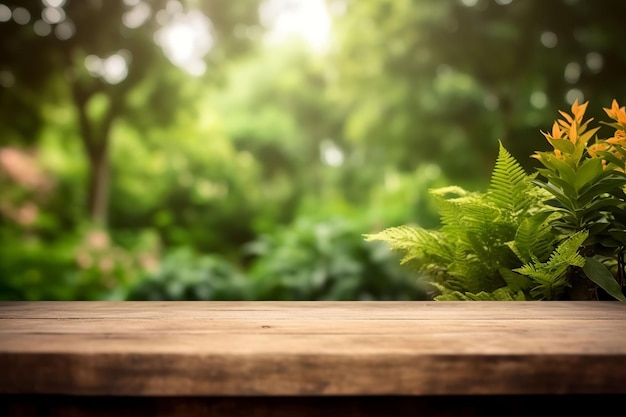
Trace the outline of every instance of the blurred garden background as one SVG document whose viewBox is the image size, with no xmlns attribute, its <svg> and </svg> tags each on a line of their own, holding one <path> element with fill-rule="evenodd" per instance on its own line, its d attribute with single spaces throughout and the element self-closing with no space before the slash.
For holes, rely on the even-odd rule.
<svg viewBox="0 0 626 417">
<path fill-rule="evenodd" d="M 431 295 L 385 246 L 363 240 L 363 235 L 408 222 L 428 228 L 438 226 L 437 208 L 427 193 L 430 188 L 454 184 L 479 192 L 486 188 L 500 142 L 527 168 L 533 167 L 532 152 L 549 147 L 539 130 L 549 130 L 560 109 L 567 109 L 575 100 L 591 102 L 587 114 L 603 121 L 602 108 L 626 100 L 626 2 L 620 0 L 103 0 L 0 0 L 0 300 L 421 300 Z"/>
</svg>

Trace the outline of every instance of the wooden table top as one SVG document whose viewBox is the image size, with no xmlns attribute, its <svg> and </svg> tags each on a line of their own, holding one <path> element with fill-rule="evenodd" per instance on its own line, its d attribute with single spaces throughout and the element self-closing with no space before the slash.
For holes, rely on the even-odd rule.
<svg viewBox="0 0 626 417">
<path fill-rule="evenodd" d="M 0 302 L 0 394 L 138 395 L 142 396 L 268 396 L 532 394 L 626 394 L 626 302 L 386 302 Z"/>
</svg>

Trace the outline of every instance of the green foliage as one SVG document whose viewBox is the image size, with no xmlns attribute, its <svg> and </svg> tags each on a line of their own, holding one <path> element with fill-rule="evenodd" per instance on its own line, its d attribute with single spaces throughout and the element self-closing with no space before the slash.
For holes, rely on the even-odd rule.
<svg viewBox="0 0 626 417">
<path fill-rule="evenodd" d="M 623 185 L 625 152 L 619 135 L 607 140 L 591 137 L 603 133 L 590 125 L 577 135 L 592 144 L 585 149 L 555 137 L 543 144 L 565 153 L 575 150 L 580 166 L 568 165 L 550 152 L 528 189 L 522 169 L 507 158 L 498 158 L 499 168 L 492 170 L 493 150 L 499 137 L 512 155 L 527 155 L 536 148 L 535 132 L 552 118 L 545 109 L 571 103 L 576 96 L 606 102 L 626 85 L 621 68 L 626 46 L 621 40 L 626 3 L 620 0 L 549 2 L 520 2 L 413 0 L 329 1 L 333 34 L 325 50 L 307 49 L 305 42 L 265 43 L 256 1 L 153 1 L 143 23 L 132 28 L 127 25 L 146 5 L 121 1 L 65 2 L 59 8 L 66 20 L 48 26 L 40 17 L 45 4 L 38 0 L 4 1 L 11 13 L 19 7 L 30 11 L 30 21 L 21 25 L 12 16 L 0 22 L 0 189 L 0 297 L 11 299 L 121 299 L 130 286 L 157 274 L 158 268 L 146 275 L 146 266 L 180 262 L 180 279 L 172 267 L 153 292 L 167 298 L 170 281 L 184 280 L 188 269 L 201 270 L 199 258 L 210 257 L 246 276 L 250 293 L 270 298 L 402 298 L 413 291 L 393 292 L 414 279 L 397 266 L 382 241 L 362 246 L 340 232 L 324 246 L 311 230 L 337 216 L 361 223 L 344 231 L 354 234 L 412 222 L 401 238 L 415 244 L 403 267 L 419 266 L 426 282 L 440 279 L 451 286 L 438 299 L 527 298 L 537 282 L 511 269 L 548 263 L 558 245 L 583 229 L 590 233 L 580 250 L 586 266 L 569 268 L 565 275 L 577 278 L 561 295 L 572 298 L 581 281 L 602 296 L 617 298 L 624 281 L 623 245 L 626 241 Z M 205 57 L 206 73 L 195 78 L 171 64 L 154 32 L 191 10 L 199 11 L 209 18 L 214 42 Z M 108 247 L 86 250 L 88 206 L 95 217 L 107 217 Z M 125 60 L 126 78 L 113 84 L 97 73 L 112 54 Z M 4 150 L 25 152 L 34 160 L 11 171 Z M 260 242 L 258 256 L 241 251 L 249 241 Z M 619 116 L 601 128 L 623 130 Z M 319 269 L 325 271 L 325 284 L 311 284 Z M 104 171 L 100 184 L 90 184 L 90 173 Z M 95 189 L 104 191 L 97 205 L 89 198 Z M 159 244 L 142 243 L 145 231 Z M 179 247 L 187 247 L 195 255 L 178 255 Z M 328 148 L 340 157 L 329 164 Z M 481 281 L 468 280 L 465 275 L 481 275 Z M 520 161 L 525 170 L 536 160 Z M 58 35 L 73 27 L 70 38 Z M 181 42 L 188 51 L 197 43 Z M 590 109 L 596 120 L 603 111 Z M 194 289 L 181 296 L 196 297 Z M 107 190 L 111 200 L 105 213 Z"/>
<path fill-rule="evenodd" d="M 256 257 L 250 269 L 250 278 L 255 289 L 255 298 L 262 300 L 413 300 L 426 298 L 423 289 L 419 287 L 412 276 L 398 267 L 396 257 L 383 245 L 366 245 L 356 233 L 358 226 L 350 221 L 339 218 L 318 222 L 301 217 L 293 225 L 279 231 L 272 235 L 267 235 L 252 243 L 248 250 Z"/>
<path fill-rule="evenodd" d="M 583 269 L 585 275 L 592 281 L 609 294 L 621 301 L 626 301 L 623 290 L 615 279 L 614 275 L 603 262 L 593 257 L 586 257 Z M 618 268 L 623 267 L 623 265 L 618 265 Z"/>
<path fill-rule="evenodd" d="M 552 196 L 548 202 L 559 215 L 551 220 L 551 225 L 558 234 L 558 239 L 567 239 L 585 233 L 586 239 L 581 244 L 582 255 L 587 261 L 582 270 L 593 284 L 614 298 L 624 300 L 622 287 L 626 286 L 623 280 L 625 265 L 621 262 L 626 244 L 626 176 L 624 172 L 626 156 L 626 111 L 614 99 L 611 108 L 604 108 L 605 113 L 615 122 L 606 124 L 614 129 L 614 136 L 605 140 L 597 137 L 600 127 L 590 127 L 591 119 L 584 120 L 588 102 L 580 104 L 576 100 L 571 108 L 571 114 L 560 111 L 562 119 L 555 121 L 551 133 L 542 133 L 554 148 L 553 152 L 538 152 L 534 155 L 544 167 L 537 169 L 542 178 L 534 182 L 545 190 Z M 598 257 L 618 260 L 618 272 L 614 278 Z"/>
<path fill-rule="evenodd" d="M 528 277 L 533 281 L 533 287 L 530 291 L 533 298 L 541 300 L 550 300 L 559 299 L 563 293 L 566 287 L 571 285 L 568 278 L 567 273 L 573 267 L 581 267 L 585 266 L 585 259 L 580 255 L 579 250 L 588 235 L 587 231 L 582 231 L 571 236 L 559 244 L 546 262 L 535 261 L 518 268 L 512 270 Z"/>
<path fill-rule="evenodd" d="M 469 193 L 458 187 L 448 187 L 432 191 L 439 199 L 442 222 L 441 230 L 434 232 L 408 226 L 390 228 L 376 234 L 366 235 L 366 240 L 383 240 L 394 250 L 404 253 L 401 263 L 414 265 L 441 293 L 434 298 L 443 300 L 516 299 L 552 300 L 567 298 L 597 298 L 598 288 L 615 299 L 624 301 L 624 222 L 626 210 L 626 150 L 626 110 L 614 101 L 611 108 L 605 108 L 606 113 L 618 123 L 608 124 L 617 130 L 611 139 L 597 139 L 593 146 L 587 145 L 599 128 L 589 129 L 590 120 L 582 121 L 588 102 L 580 105 L 575 101 L 570 114 L 560 111 L 564 118 L 554 123 L 551 133 L 542 133 L 554 148 L 554 152 L 537 152 L 534 156 L 545 166 L 537 170 L 544 180 L 528 176 L 519 164 L 502 145 L 492 175 L 489 189 L 485 194 Z M 617 261 L 617 271 L 614 276 L 605 263 L 612 260 Z M 583 273 L 589 280 L 580 279 Z"/>
<path fill-rule="evenodd" d="M 127 300 L 144 300 L 153 301 L 160 300 L 181 301 L 210 300 L 233 301 L 247 300 L 251 298 L 250 289 L 244 276 L 222 257 L 208 255 L 197 255 L 188 247 L 170 250 L 163 259 L 161 265 L 153 271 L 148 273 L 131 288 L 127 296 Z"/>
<path fill-rule="evenodd" d="M 113 241 L 107 233 L 102 230 L 87 228 L 79 233 L 70 235 L 59 241 L 46 241 L 24 235 L 17 231 L 3 230 L 0 239 L 0 299 L 37 301 L 46 300 L 125 300 L 128 288 L 140 279 L 143 270 L 156 261 L 158 254 L 158 244 L 155 235 L 146 231 L 126 240 L 124 247 Z"/>
<path fill-rule="evenodd" d="M 337 86 L 340 103 L 347 107 L 346 136 L 354 141 L 367 144 L 366 154 L 373 165 L 379 166 L 390 163 L 408 170 L 423 162 L 436 161 L 446 175 L 457 184 L 472 176 L 484 176 L 490 168 L 491 154 L 497 138 L 502 138 L 507 149 L 515 155 L 527 156 L 537 149 L 535 133 L 553 119 L 545 109 L 561 106 L 580 96 L 607 103 L 615 93 L 623 90 L 624 80 L 616 63 L 626 54 L 626 46 L 621 40 L 621 22 L 618 16 L 626 13 L 626 4 L 619 0 L 608 0 L 599 7 L 588 1 L 525 2 L 411 0 L 346 0 L 344 12 L 339 13 L 333 23 L 337 34 L 337 45 L 332 58 L 342 83 Z M 571 69 L 580 68 L 579 74 L 564 81 L 564 69 L 570 64 Z M 532 169 L 532 160 L 519 159 L 526 170 Z M 592 116 L 599 117 L 602 112 L 599 108 Z"/>
<path fill-rule="evenodd" d="M 110 226 L 115 229 L 130 230 L 149 227 L 158 231 L 166 247 L 190 246 L 199 251 L 208 253 L 217 252 L 230 257 L 239 252 L 239 247 L 255 237 L 257 223 L 274 224 L 284 215 L 287 197 L 274 187 L 262 187 L 258 162 L 247 152 L 237 150 L 224 134 L 218 121 L 210 118 L 201 126 L 194 125 L 191 121 L 181 116 L 188 123 L 176 128 L 150 130 L 150 139 L 136 137 L 128 126 L 120 125 L 117 129 L 118 137 L 125 139 L 112 151 L 112 161 L 117 170 L 111 185 Z M 127 164 L 126 161 L 142 161 L 142 164 Z"/>
<path fill-rule="evenodd" d="M 423 279 L 431 283 L 440 292 L 434 296 L 438 300 L 489 300 L 558 299 L 569 284 L 566 272 L 575 267 L 583 267 L 584 260 L 578 251 L 588 233 L 581 233 L 552 248 L 554 240 L 548 221 L 551 217 L 541 202 L 544 194 L 533 186 L 531 179 L 506 149 L 501 145 L 487 193 L 471 193 L 454 186 L 437 189 L 432 191 L 440 205 L 442 224 L 440 230 L 434 231 L 407 225 L 389 228 L 378 233 L 365 236 L 367 241 L 381 240 L 389 244 L 390 248 L 404 255 L 401 262 L 415 268 Z"/>
</svg>

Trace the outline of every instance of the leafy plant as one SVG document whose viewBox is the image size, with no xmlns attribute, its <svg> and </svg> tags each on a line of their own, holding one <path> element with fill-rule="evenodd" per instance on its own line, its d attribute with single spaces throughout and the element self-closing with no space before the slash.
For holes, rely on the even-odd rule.
<svg viewBox="0 0 626 417">
<path fill-rule="evenodd" d="M 599 128 L 588 128 L 591 120 L 583 121 L 587 104 L 573 103 L 571 115 L 561 111 L 563 119 L 555 122 L 551 133 L 543 133 L 555 150 L 551 152 L 537 152 L 534 156 L 544 165 L 530 176 L 501 144 L 487 193 L 473 193 L 455 186 L 441 188 L 430 191 L 439 204 L 442 227 L 437 231 L 409 225 L 388 228 L 378 233 L 364 235 L 367 241 L 384 240 L 393 250 L 403 254 L 402 263 L 417 269 L 420 278 L 430 283 L 436 291 L 433 295 L 436 300 L 526 300 L 599 299 L 603 293 L 626 302 L 623 292 L 626 203 L 626 176 L 624 172 L 626 157 L 626 111 L 614 101 L 611 109 L 604 109 L 616 123 L 609 123 L 617 132 L 609 139 L 596 139 L 594 144 L 587 146 Z"/>
<path fill-rule="evenodd" d="M 249 250 L 256 257 L 253 261 L 249 274 L 257 300 L 398 300 L 425 299 L 426 295 L 423 289 L 416 285 L 411 275 L 398 266 L 397 257 L 384 245 L 367 245 L 356 235 L 357 226 L 352 222 L 341 218 L 319 221 L 301 217 L 292 225 L 271 235 L 261 237 L 250 245 Z"/>
<path fill-rule="evenodd" d="M 135 286 L 131 288 L 127 297 L 128 300 L 149 300 L 158 301 L 162 300 L 181 301 L 223 300 L 228 301 L 246 300 L 250 299 L 250 290 L 244 276 L 238 271 L 226 260 L 215 255 L 196 255 L 189 247 L 182 247 L 173 250 L 166 254 L 159 268 L 147 274 Z"/>
</svg>

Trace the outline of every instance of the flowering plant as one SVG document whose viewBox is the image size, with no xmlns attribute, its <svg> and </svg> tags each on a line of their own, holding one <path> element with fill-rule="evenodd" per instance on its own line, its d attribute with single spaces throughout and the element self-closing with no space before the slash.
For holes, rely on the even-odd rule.
<svg viewBox="0 0 626 417">
<path fill-rule="evenodd" d="M 588 102 L 580 105 L 577 100 L 571 107 L 571 113 L 560 111 L 562 118 L 554 122 L 551 132 L 541 132 L 553 147 L 551 151 L 537 152 L 533 155 L 542 165 L 531 175 L 527 175 L 517 161 L 501 146 L 487 193 L 471 193 L 458 187 L 447 187 L 431 191 L 440 205 L 442 228 L 434 231 L 407 225 L 389 228 L 378 233 L 365 235 L 366 240 L 384 240 L 394 250 L 403 254 L 402 263 L 414 266 L 422 279 L 433 285 L 438 300 L 466 300 L 487 299 L 514 300 L 603 299 L 607 297 L 625 301 L 626 278 L 624 256 L 626 244 L 626 110 L 614 100 L 611 107 L 604 109 L 612 122 L 601 122 L 613 129 L 613 135 L 605 140 L 597 137 L 600 126 L 591 126 L 592 118 L 584 120 Z"/>
<path fill-rule="evenodd" d="M 626 196 L 624 192 L 626 184 L 626 110 L 613 100 L 611 108 L 603 109 L 613 122 L 605 124 L 613 128 L 614 135 L 607 139 L 596 139 L 592 145 L 588 144 L 600 127 L 590 128 L 591 119 L 583 120 L 588 101 L 580 106 L 576 100 L 571 109 L 571 115 L 560 111 L 563 118 L 554 122 L 551 133 L 541 132 L 554 148 L 553 152 L 537 152 L 534 156 L 545 167 L 537 170 L 546 181 L 535 181 L 555 198 L 548 203 L 561 214 L 551 223 L 559 239 L 580 231 L 586 231 L 588 235 L 581 245 L 580 252 L 585 259 L 583 271 L 588 279 L 603 288 L 609 286 L 617 299 L 621 293 L 612 282 L 624 285 L 624 251 L 626 244 Z M 594 291 L 594 285 L 587 286 L 587 291 Z M 613 275 L 607 267 L 615 269 Z M 572 274 L 575 280 L 578 275 Z"/>
</svg>

